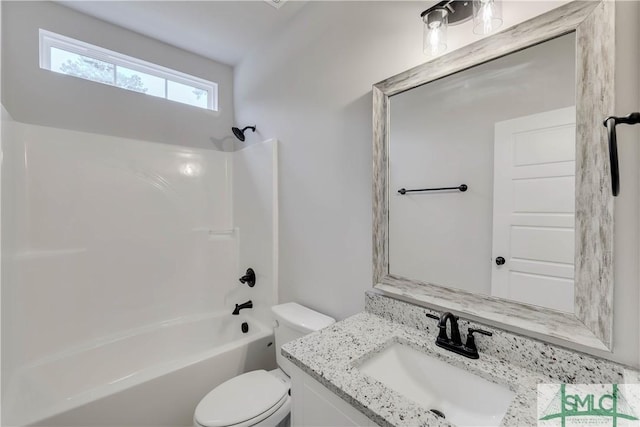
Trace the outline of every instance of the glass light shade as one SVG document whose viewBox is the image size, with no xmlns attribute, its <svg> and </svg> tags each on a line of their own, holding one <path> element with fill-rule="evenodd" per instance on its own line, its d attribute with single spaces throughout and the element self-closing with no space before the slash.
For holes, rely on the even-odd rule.
<svg viewBox="0 0 640 427">
<path fill-rule="evenodd" d="M 424 27 L 423 38 L 423 47 L 424 53 L 431 56 L 435 56 L 445 51 L 447 47 L 448 10 L 444 9 L 437 9 L 428 13 L 423 16 Z"/>
<path fill-rule="evenodd" d="M 501 0 L 473 0 L 473 18 L 474 24 L 473 31 L 475 34 L 484 35 L 492 32 L 499 28 L 502 24 L 502 5 Z"/>
</svg>

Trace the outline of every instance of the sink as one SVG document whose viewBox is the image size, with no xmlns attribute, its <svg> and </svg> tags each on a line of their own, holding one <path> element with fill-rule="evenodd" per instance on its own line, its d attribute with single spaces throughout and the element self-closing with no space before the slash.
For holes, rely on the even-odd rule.
<svg viewBox="0 0 640 427">
<path fill-rule="evenodd" d="M 428 410 L 444 416 L 446 420 L 457 426 L 498 426 L 503 418 L 515 395 L 509 388 L 488 381 L 463 369 L 454 366 L 400 343 L 393 344 L 361 364 L 358 368 L 361 372 L 377 380 Z"/>
</svg>

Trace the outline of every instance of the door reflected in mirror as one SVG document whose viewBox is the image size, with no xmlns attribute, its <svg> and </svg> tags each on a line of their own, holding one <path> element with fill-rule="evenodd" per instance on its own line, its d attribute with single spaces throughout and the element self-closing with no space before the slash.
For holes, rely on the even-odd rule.
<svg viewBox="0 0 640 427">
<path fill-rule="evenodd" d="M 576 104 L 576 45 L 575 32 L 557 38 L 423 85 L 391 97 L 389 140 L 389 273 L 395 276 L 572 313 L 574 309 Z M 448 187 L 452 190 L 409 191 Z"/>
</svg>

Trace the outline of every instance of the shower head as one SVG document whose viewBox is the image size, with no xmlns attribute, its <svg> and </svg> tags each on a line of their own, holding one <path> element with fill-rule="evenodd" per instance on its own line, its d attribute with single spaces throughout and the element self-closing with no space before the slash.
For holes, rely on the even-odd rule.
<svg viewBox="0 0 640 427">
<path fill-rule="evenodd" d="M 232 127 L 232 130 L 237 139 L 241 141 L 245 141 L 245 137 L 244 133 L 247 129 L 251 129 L 254 133 L 256 130 L 256 126 L 247 126 L 242 129 L 240 129 L 236 127 Z"/>
</svg>

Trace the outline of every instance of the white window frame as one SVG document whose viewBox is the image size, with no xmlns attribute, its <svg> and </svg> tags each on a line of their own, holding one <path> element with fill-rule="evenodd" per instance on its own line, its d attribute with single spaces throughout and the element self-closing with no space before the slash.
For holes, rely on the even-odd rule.
<svg viewBox="0 0 640 427">
<path fill-rule="evenodd" d="M 40 68 L 51 71 L 51 48 L 56 48 L 112 64 L 116 66 L 120 66 L 161 78 L 165 79 L 165 100 L 176 102 L 168 98 L 168 81 L 189 85 L 207 92 L 208 110 L 218 111 L 218 87 L 217 83 L 206 80 L 158 65 L 87 43 L 39 28 L 39 38 L 40 46 L 39 50 Z M 96 82 L 102 84 L 120 88 L 120 87 L 108 83 Z M 191 104 L 182 103 L 182 104 L 202 108 Z"/>
</svg>

